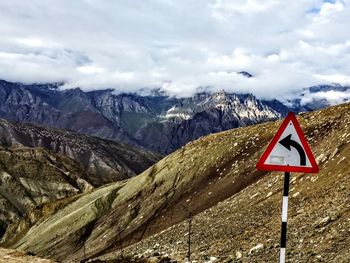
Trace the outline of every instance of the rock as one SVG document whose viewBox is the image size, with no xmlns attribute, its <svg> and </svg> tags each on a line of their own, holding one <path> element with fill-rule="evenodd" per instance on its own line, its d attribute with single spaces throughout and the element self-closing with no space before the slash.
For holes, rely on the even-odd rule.
<svg viewBox="0 0 350 263">
<path fill-rule="evenodd" d="M 10 249 L 0 248 L 0 262 L 13 263 L 53 263 L 56 261 L 50 261 L 52 260 L 40 258 L 33 255 L 30 254 L 32 253 L 28 253 L 22 252 L 24 251 Z"/>
<path fill-rule="evenodd" d="M 316 228 L 321 228 L 325 226 L 331 222 L 331 218 L 332 217 L 328 216 L 326 217 L 325 217 L 321 219 L 317 222 L 316 223 Z"/>
<path fill-rule="evenodd" d="M 337 149 L 336 147 L 335 149 L 331 155 L 330 154 L 330 159 L 334 158 L 335 156 L 339 151 L 338 147 Z"/>
<path fill-rule="evenodd" d="M 316 156 L 316 160 L 317 164 L 323 163 L 324 162 L 328 159 L 326 155 L 323 153 L 321 153 L 317 158 Z"/>
<path fill-rule="evenodd" d="M 264 246 L 262 243 L 260 243 L 254 247 L 250 249 L 248 255 L 252 255 L 250 254 L 257 252 L 265 247 Z"/>
<path fill-rule="evenodd" d="M 292 195 L 293 198 L 297 197 L 300 193 L 301 192 L 297 192 Z"/>
</svg>

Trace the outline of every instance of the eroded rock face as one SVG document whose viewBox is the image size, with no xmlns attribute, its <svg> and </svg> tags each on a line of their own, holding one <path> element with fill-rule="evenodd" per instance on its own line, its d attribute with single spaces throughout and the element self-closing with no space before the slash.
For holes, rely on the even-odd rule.
<svg viewBox="0 0 350 263">
<path fill-rule="evenodd" d="M 59 84 L 35 85 L 26 85 L 18 83 L 12 83 L 0 80 L 0 117 L 15 121 L 36 123 L 48 126 L 68 129 L 94 136 L 123 142 L 130 145 L 141 146 L 161 154 L 167 154 L 174 151 L 188 142 L 208 134 L 233 128 L 257 123 L 264 121 L 281 117 L 286 110 L 281 104 L 277 109 L 282 111 L 277 111 L 267 103 L 259 100 L 250 94 L 242 95 L 223 92 L 213 93 L 200 93 L 188 98 L 172 98 L 159 93 L 151 96 L 143 96 L 135 94 L 114 94 L 113 90 L 108 90 L 84 92 L 78 88 L 69 90 L 59 90 Z M 206 115 L 210 116 L 210 121 L 205 120 Z"/>
<path fill-rule="evenodd" d="M 176 98 L 167 96 L 158 91 L 148 96 L 144 96 L 136 94 L 116 94 L 112 89 L 100 90 L 85 92 L 78 88 L 67 90 L 60 90 L 60 84 L 28 85 L 0 80 L 0 117 L 15 121 L 37 123 L 47 126 L 68 129 L 94 136 L 117 141 L 132 145 L 144 147 L 149 150 L 164 154 L 172 152 L 189 142 L 211 133 L 249 125 L 285 116 L 290 111 L 297 112 L 315 110 L 327 107 L 331 105 L 324 97 L 325 92 L 334 91 L 346 94 L 350 92 L 350 86 L 330 85 L 323 85 L 306 88 L 295 95 L 295 99 L 288 101 L 288 107 L 277 99 L 271 100 L 260 100 L 251 94 L 239 94 L 223 92 L 210 93 L 202 92 L 186 98 Z M 241 74 L 247 77 L 255 77 L 247 72 Z"/>
<path fill-rule="evenodd" d="M 90 191 L 96 187 L 109 183 L 127 179 L 143 171 L 159 159 L 159 156 L 150 152 L 121 144 L 72 132 L 50 128 L 45 128 L 30 124 L 20 124 L 0 119 L 0 236 L 2 236 L 8 225 L 43 204 L 62 199 L 81 193 Z"/>
<path fill-rule="evenodd" d="M 175 105 L 166 112 L 166 120 L 159 123 L 152 122 L 139 129 L 135 134 L 135 139 L 143 146 L 154 151 L 164 153 L 169 153 L 179 148 L 189 142 L 199 138 L 202 136 L 239 127 L 243 127 L 263 122 L 280 118 L 283 114 L 276 111 L 265 103 L 258 100 L 251 94 L 243 95 L 231 94 L 224 92 L 219 92 L 212 94 L 199 94 L 191 98 L 187 98 Z"/>
<path fill-rule="evenodd" d="M 49 150 L 58 154 L 67 156 L 83 165 L 90 175 L 89 182 L 96 187 L 108 183 L 126 179 L 142 172 L 159 159 L 158 155 L 145 150 L 136 148 L 119 143 L 92 137 L 85 135 L 63 130 L 51 128 L 46 128 L 30 124 L 20 124 L 0 119 L 0 143 L 3 147 L 12 148 L 19 148 L 25 146 L 34 148 L 39 147 Z"/>
<path fill-rule="evenodd" d="M 54 261 L 49 260 L 36 257 L 29 255 L 26 253 L 25 252 L 11 249 L 8 249 L 0 248 L 0 262 L 13 263 L 29 263 L 27 262 L 34 263 L 54 263 Z"/>
<path fill-rule="evenodd" d="M 31 149 L 32 148 L 5 149 L 0 147 L 0 215 L 1 235 L 3 234 L 8 224 L 18 219 L 42 204 L 69 197 L 81 193 L 93 190 L 94 188 L 90 180 L 91 177 L 83 166 L 79 164 L 67 157 L 57 155 L 39 148 Z"/>
</svg>

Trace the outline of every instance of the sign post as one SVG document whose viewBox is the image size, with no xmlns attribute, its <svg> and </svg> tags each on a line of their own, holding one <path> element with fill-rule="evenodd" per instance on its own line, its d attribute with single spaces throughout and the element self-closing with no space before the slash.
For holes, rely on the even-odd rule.
<svg viewBox="0 0 350 263">
<path fill-rule="evenodd" d="M 267 171 L 285 171 L 283 192 L 282 211 L 281 242 L 280 255 L 280 263 L 285 263 L 286 254 L 287 232 L 288 197 L 291 172 L 310 173 L 317 173 L 319 169 L 311 150 L 296 118 L 294 113 L 289 113 L 283 122 L 257 164 L 257 169 Z"/>
<path fill-rule="evenodd" d="M 290 178 L 290 172 L 285 172 L 284 181 L 283 195 L 282 206 L 282 218 L 281 233 L 280 252 L 280 263 L 285 263 L 286 248 L 287 234 L 287 223 L 288 203 L 289 184 Z"/>
</svg>

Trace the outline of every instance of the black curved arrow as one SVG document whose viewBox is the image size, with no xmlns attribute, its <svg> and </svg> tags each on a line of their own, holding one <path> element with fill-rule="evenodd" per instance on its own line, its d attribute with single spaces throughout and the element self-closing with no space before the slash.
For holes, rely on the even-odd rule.
<svg viewBox="0 0 350 263">
<path fill-rule="evenodd" d="M 287 136 L 286 137 L 279 141 L 279 143 L 290 151 L 291 151 L 291 146 L 295 148 L 298 152 L 300 157 L 300 165 L 302 166 L 306 166 L 306 155 L 302 146 L 297 142 L 291 139 L 292 134 L 291 134 Z"/>
</svg>

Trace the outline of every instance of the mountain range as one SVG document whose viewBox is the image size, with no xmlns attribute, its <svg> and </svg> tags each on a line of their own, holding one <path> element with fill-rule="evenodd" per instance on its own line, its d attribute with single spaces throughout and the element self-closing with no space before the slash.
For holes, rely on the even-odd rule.
<svg viewBox="0 0 350 263">
<path fill-rule="evenodd" d="M 324 202 L 333 208 L 321 216 L 304 199 L 298 200 L 312 211 L 309 215 L 302 212 L 292 213 L 300 229 L 300 222 L 308 222 L 307 216 L 311 216 L 318 226 L 310 234 L 320 242 L 318 228 L 325 229 L 324 223 L 340 222 L 329 226 L 335 231 L 343 231 L 345 222 L 336 220 L 347 213 L 346 206 L 339 207 L 332 204 L 342 204 L 346 188 L 344 178 L 339 185 L 328 178 L 330 166 L 341 175 L 347 176 L 347 163 L 349 139 L 349 103 L 319 111 L 314 110 L 329 106 L 329 102 L 318 95 L 327 92 L 349 92 L 350 88 L 338 85 L 315 86 L 303 90 L 298 98 L 289 101 L 261 100 L 250 94 L 234 94 L 223 91 L 212 93 L 202 92 L 186 98 L 174 98 L 157 91 L 150 95 L 128 94 L 116 94 L 111 89 L 85 92 L 80 89 L 64 90 L 60 84 L 30 85 L 0 81 L 0 159 L 0 231 L 2 246 L 24 250 L 32 254 L 60 261 L 113 260 L 123 254 L 148 258 L 154 255 L 168 255 L 180 261 L 186 256 L 182 238 L 186 233 L 182 221 L 191 219 L 196 230 L 193 256 L 203 262 L 212 256 L 252 262 L 262 258 L 268 263 L 275 252 L 274 239 L 263 241 L 250 227 L 246 218 L 263 221 L 259 231 L 275 235 L 276 223 L 272 216 L 277 213 L 272 204 L 276 205 L 279 188 L 271 174 L 255 170 L 257 159 L 279 125 L 275 120 L 283 117 L 290 111 L 299 112 L 314 111 L 300 114 L 299 119 L 321 167 L 319 183 L 313 192 L 310 184 L 299 189 L 315 203 L 315 195 L 323 201 L 316 206 L 322 209 Z M 259 213 L 261 204 L 268 213 L 263 220 Z M 310 253 L 304 250 L 295 256 L 302 260 Z M 240 246 L 231 246 L 229 239 L 233 235 Z M 336 203 L 317 195 L 332 196 Z M 338 252 L 346 258 L 347 253 L 338 246 Z M 330 260 L 320 248 L 317 253 Z M 221 230 L 213 220 L 224 225 Z M 215 236 L 208 228 L 216 228 Z M 204 246 L 200 238 L 212 246 Z M 232 227 L 227 217 L 235 222 Z M 335 185 L 326 189 L 327 183 Z M 249 242 L 246 236 L 254 236 Z M 161 155 L 171 153 L 162 159 Z M 307 241 L 310 236 L 302 236 Z M 337 234 L 334 239 L 341 239 Z"/>
<path fill-rule="evenodd" d="M 192 223 L 192 259 L 201 262 L 275 262 L 278 258 L 280 220 L 280 204 L 282 196 L 283 180 L 282 173 L 257 171 L 255 167 L 258 159 L 280 125 L 280 120 L 213 134 L 189 143 L 161 160 L 139 175 L 130 179 L 109 184 L 75 196 L 48 203 L 31 211 L 8 227 L 2 241 L 2 246 L 23 250 L 39 256 L 65 262 L 93 260 L 91 262 L 145 262 L 170 262 L 169 258 L 182 262 L 186 256 L 189 218 Z M 320 167 L 320 174 L 314 175 L 293 173 L 290 192 L 288 256 L 296 262 L 349 262 L 349 207 L 350 103 L 323 110 L 299 114 L 298 119 Z M 136 260 L 116 260 L 122 255 L 132 256 Z M 136 261 L 140 258 L 150 258 L 150 261 Z M 169 261 L 161 261 L 163 256 Z"/>
<path fill-rule="evenodd" d="M 177 98 L 168 96 L 161 92 L 155 90 L 152 94 L 144 96 L 137 94 L 115 94 L 113 89 L 98 90 L 85 92 L 78 88 L 66 90 L 62 89 L 62 83 L 52 84 L 33 84 L 29 85 L 0 81 L 0 118 L 21 122 L 27 122 L 39 124 L 49 127 L 57 127 L 144 148 L 162 154 L 167 154 L 179 148 L 188 142 L 212 133 L 254 124 L 283 117 L 290 111 L 298 112 L 314 110 L 326 107 L 331 104 L 325 99 L 318 99 L 315 95 L 311 100 L 303 101 L 307 94 L 319 94 L 326 91 L 333 91 L 350 92 L 350 87 L 338 85 L 324 85 L 307 88 L 296 95 L 294 99 L 287 101 L 258 99 L 252 94 L 240 94 L 228 93 L 224 91 L 212 93 L 202 92 L 186 98 Z M 244 76 L 254 77 L 246 71 Z"/>
</svg>

